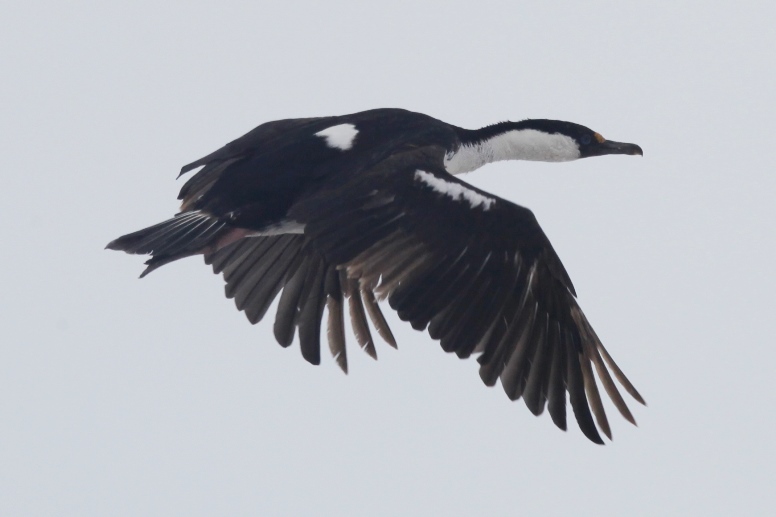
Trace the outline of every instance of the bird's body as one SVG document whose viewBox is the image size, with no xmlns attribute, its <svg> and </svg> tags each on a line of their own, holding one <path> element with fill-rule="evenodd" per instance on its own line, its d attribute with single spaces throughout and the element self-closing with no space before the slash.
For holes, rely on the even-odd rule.
<svg viewBox="0 0 776 517">
<path fill-rule="evenodd" d="M 359 344 L 372 355 L 376 355 L 366 315 L 386 342 L 396 344 L 376 301 L 384 296 L 403 319 L 441 341 L 442 348 L 464 357 L 478 352 L 483 382 L 492 386 L 499 377 L 510 399 L 522 397 L 536 415 L 547 406 L 554 422 L 565 430 L 566 391 L 582 431 L 593 441 L 601 443 L 590 409 L 604 433 L 611 435 L 592 372 L 594 366 L 607 393 L 627 420 L 634 421 L 609 374 L 609 369 L 637 400 L 644 402 L 606 352 L 576 303 L 573 285 L 559 259 L 530 211 L 454 178 L 495 160 L 512 159 L 562 161 L 605 154 L 642 154 L 638 146 L 608 141 L 585 127 L 566 122 L 543 120 L 498 123 L 475 131 L 462 129 L 422 114 L 395 109 L 379 109 L 344 116 L 284 120 L 266 123 L 204 158 L 184 167 L 181 174 L 203 166 L 181 189 L 182 212 L 168 221 L 114 240 L 107 247 L 152 256 L 144 274 L 166 263 L 199 253 L 227 280 L 226 292 L 253 323 L 259 321 L 282 289 L 273 331 L 280 345 L 290 346 L 297 328 L 303 357 L 314 364 L 319 364 L 321 321 L 328 308 L 328 343 L 339 365 L 347 371 L 344 329 L 344 300 L 349 299 L 350 318 Z"/>
</svg>

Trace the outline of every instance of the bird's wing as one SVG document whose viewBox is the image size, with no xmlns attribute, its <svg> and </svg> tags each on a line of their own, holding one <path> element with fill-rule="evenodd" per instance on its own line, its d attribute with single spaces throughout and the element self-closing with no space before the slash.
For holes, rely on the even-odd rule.
<svg viewBox="0 0 776 517">
<path fill-rule="evenodd" d="M 446 173 L 441 164 L 442 149 L 420 148 L 390 157 L 329 190 L 323 188 L 296 203 L 288 216 L 306 225 L 305 234 L 327 263 L 336 265 L 365 290 L 387 298 L 392 308 L 416 329 L 427 329 L 432 338 L 440 340 L 443 349 L 463 357 L 479 352 L 480 375 L 487 385 L 494 385 L 498 377 L 511 400 L 522 397 L 531 411 L 538 415 L 547 407 L 553 421 L 562 429 L 566 428 L 566 391 L 581 430 L 591 441 L 602 443 L 592 416 L 606 435 L 612 437 L 593 373 L 593 367 L 612 402 L 627 420 L 635 423 L 609 372 L 640 402 L 644 401 L 607 353 L 576 302 L 572 284 L 553 248 L 530 211 L 480 190 Z"/>
<path fill-rule="evenodd" d="M 226 297 L 234 299 L 238 310 L 244 311 L 250 322 L 254 324 L 262 319 L 282 288 L 274 324 L 274 335 L 283 348 L 290 345 L 298 328 L 302 356 L 312 364 L 320 364 L 320 337 L 324 306 L 328 309 L 327 333 L 330 350 L 337 364 L 347 373 L 348 368 L 344 326 L 344 306 L 347 299 L 352 327 L 359 345 L 373 358 L 377 358 L 375 345 L 367 321 L 367 315 L 378 333 L 386 342 L 395 347 L 396 342 L 371 291 L 361 289 L 357 280 L 349 278 L 309 245 L 309 241 L 304 235 L 291 234 L 275 236 L 243 238 L 222 249 L 205 255 L 206 264 L 211 264 L 215 273 L 222 273 L 226 282 Z"/>
</svg>

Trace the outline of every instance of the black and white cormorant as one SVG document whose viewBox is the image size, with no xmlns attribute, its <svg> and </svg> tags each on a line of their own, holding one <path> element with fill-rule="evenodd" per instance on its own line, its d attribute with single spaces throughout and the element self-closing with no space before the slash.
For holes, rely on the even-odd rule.
<svg viewBox="0 0 776 517">
<path fill-rule="evenodd" d="M 643 155 L 639 145 L 610 141 L 580 124 L 551 120 L 504 122 L 469 131 L 422 114 L 398 109 L 377 109 L 348 115 L 273 121 L 261 125 L 218 150 L 182 168 L 181 174 L 203 167 L 180 189 L 181 211 L 171 219 L 112 241 L 107 248 L 151 256 L 141 277 L 164 264 L 199 253 L 226 280 L 226 293 L 253 323 L 259 322 L 282 289 L 273 330 L 279 344 L 289 347 L 297 330 L 303 358 L 319 365 L 321 324 L 326 307 L 329 348 L 339 366 L 347 372 L 344 324 L 344 299 L 348 300 L 350 321 L 361 348 L 376 358 L 367 314 L 378 334 L 393 347 L 397 345 L 377 302 L 385 298 L 402 319 L 440 341 L 443 349 L 464 358 L 477 353 L 482 381 L 490 387 L 499 379 L 512 400 L 521 398 L 536 416 L 546 407 L 555 425 L 566 430 L 566 391 L 579 427 L 592 442 L 603 443 L 595 423 L 611 440 L 611 432 L 592 370 L 621 415 L 636 423 L 613 381 L 612 376 L 639 402 L 644 400 L 608 354 L 579 307 L 572 282 L 531 211 L 462 181 L 456 176 L 498 160 L 566 161 L 610 154 Z"/>
</svg>

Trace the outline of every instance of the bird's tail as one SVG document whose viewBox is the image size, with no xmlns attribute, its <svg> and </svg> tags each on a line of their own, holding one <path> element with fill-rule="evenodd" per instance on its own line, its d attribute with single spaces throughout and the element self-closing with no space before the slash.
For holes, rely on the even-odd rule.
<svg viewBox="0 0 776 517">
<path fill-rule="evenodd" d="M 232 229 L 228 224 L 214 217 L 198 211 L 179 213 L 173 218 L 141 230 L 120 237 L 110 242 L 105 248 L 122 251 L 132 254 L 145 254 L 152 256 L 146 263 L 147 267 L 140 276 L 143 277 L 160 266 L 185 257 L 202 253 L 212 249 L 214 245 Z"/>
</svg>

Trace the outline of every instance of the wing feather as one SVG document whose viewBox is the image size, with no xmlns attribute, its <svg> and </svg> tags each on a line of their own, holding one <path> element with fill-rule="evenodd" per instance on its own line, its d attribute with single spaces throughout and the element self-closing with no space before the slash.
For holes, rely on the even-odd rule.
<svg viewBox="0 0 776 517">
<path fill-rule="evenodd" d="M 310 256 L 302 257 L 301 263 L 285 285 L 279 301 L 274 325 L 273 329 L 276 339 L 281 346 L 286 347 L 290 346 L 293 340 L 298 320 L 299 306 L 301 294 L 310 264 Z"/>
<path fill-rule="evenodd" d="M 357 280 L 348 279 L 346 295 L 348 297 L 350 317 L 355 337 L 361 348 L 371 357 L 377 359 L 376 349 L 366 320 L 366 316 Z"/>
<path fill-rule="evenodd" d="M 397 343 L 378 304 L 374 294 L 372 290 L 361 289 L 361 298 L 367 313 L 375 328 L 384 341 L 394 348 L 397 348 Z"/>
<path fill-rule="evenodd" d="M 323 289 L 326 272 L 326 265 L 320 262 L 309 270 L 302 296 L 299 317 L 299 337 L 301 353 L 305 360 L 315 365 L 320 364 L 320 337 L 321 323 L 326 297 Z"/>
<path fill-rule="evenodd" d="M 547 396 L 548 400 L 548 411 L 554 423 L 561 429 L 566 430 L 566 379 L 565 356 L 564 350 L 569 346 L 562 341 L 561 330 L 556 323 L 556 328 L 552 334 L 553 338 L 548 343 L 554 348 L 552 361 L 550 370 L 548 390 Z"/>
<path fill-rule="evenodd" d="M 331 354 L 344 373 L 348 372 L 344 323 L 343 300 L 341 290 L 339 274 L 336 269 L 330 267 L 327 271 L 325 282 L 325 289 L 327 294 L 326 303 L 328 314 L 327 336 Z"/>
</svg>

